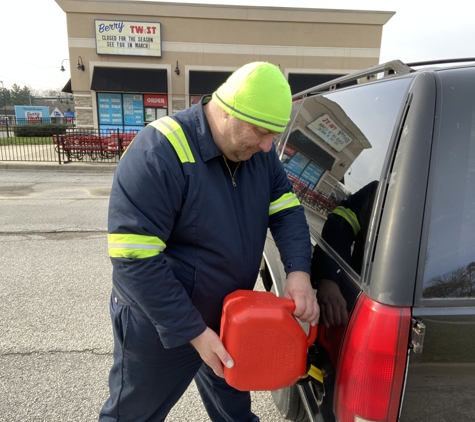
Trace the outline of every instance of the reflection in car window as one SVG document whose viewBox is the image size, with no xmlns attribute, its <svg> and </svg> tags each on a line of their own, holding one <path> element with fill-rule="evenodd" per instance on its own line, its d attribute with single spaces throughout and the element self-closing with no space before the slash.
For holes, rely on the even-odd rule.
<svg viewBox="0 0 475 422">
<path fill-rule="evenodd" d="M 385 157 L 397 117 L 405 98 L 410 79 L 401 79 L 363 85 L 336 92 L 326 93 L 295 102 L 293 110 L 299 111 L 289 132 L 278 140 L 278 148 L 289 178 L 293 181 L 295 190 L 300 200 L 306 208 L 307 218 L 312 229 L 320 234 L 326 218 L 339 204 L 345 198 L 372 182 L 379 180 Z"/>
<path fill-rule="evenodd" d="M 293 126 L 277 142 L 282 161 L 296 193 L 304 207 L 311 232 L 316 239 L 312 262 L 312 284 L 317 290 L 319 302 L 326 303 L 325 295 L 331 296 L 338 312 L 323 312 L 322 321 L 328 326 L 345 324 L 347 315 L 343 308 L 350 312 L 360 291 L 359 278 L 371 213 L 387 151 L 395 128 L 398 115 L 403 106 L 410 79 L 403 78 L 373 83 L 333 92 L 328 92 L 295 102 L 292 115 Z"/>
<path fill-rule="evenodd" d="M 431 204 L 427 252 L 423 284 L 423 298 L 431 299 L 438 298 L 475 298 L 475 84 L 472 75 L 464 69 L 460 69 L 455 72 L 441 72 L 443 102 L 438 113 L 440 117 L 440 126 L 434 149 L 434 155 L 431 165 L 433 170 L 432 181 Z"/>
</svg>

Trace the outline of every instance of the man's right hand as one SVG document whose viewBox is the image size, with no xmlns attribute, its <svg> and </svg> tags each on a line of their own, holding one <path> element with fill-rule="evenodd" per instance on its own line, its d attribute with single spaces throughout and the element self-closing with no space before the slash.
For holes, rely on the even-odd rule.
<svg viewBox="0 0 475 422">
<path fill-rule="evenodd" d="M 195 338 L 190 342 L 195 348 L 204 362 L 219 376 L 224 378 L 223 363 L 227 368 L 231 368 L 234 366 L 234 362 L 222 343 L 218 335 L 208 327 L 202 334 Z"/>
<path fill-rule="evenodd" d="M 339 286 L 334 281 L 327 279 L 320 279 L 318 282 L 317 297 L 321 311 L 321 319 L 323 323 L 327 328 L 334 325 L 342 325 L 346 323 L 348 315 L 347 312 L 347 304 L 341 293 Z"/>
</svg>

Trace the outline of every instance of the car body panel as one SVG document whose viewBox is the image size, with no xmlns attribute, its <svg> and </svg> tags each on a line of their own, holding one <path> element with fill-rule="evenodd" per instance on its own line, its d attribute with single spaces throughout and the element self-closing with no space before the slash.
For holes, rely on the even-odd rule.
<svg viewBox="0 0 475 422">
<path fill-rule="evenodd" d="M 369 235 L 368 244 L 373 246 L 377 235 L 377 243 L 373 256 L 368 257 L 371 264 L 371 271 L 362 273 L 364 289 L 374 299 L 386 304 L 398 306 L 411 306 L 414 298 L 414 286 L 419 258 L 420 241 L 428 180 L 430 155 L 432 144 L 432 130 L 434 123 L 435 99 L 436 95 L 434 75 L 430 74 L 421 74 L 415 77 L 410 89 L 410 104 L 403 121 L 393 163 L 389 169 L 386 197 L 383 206 L 379 230 Z M 376 215 L 381 211 L 376 208 L 372 218 L 377 221 Z M 388 271 L 389 267 L 398 271 Z"/>
</svg>

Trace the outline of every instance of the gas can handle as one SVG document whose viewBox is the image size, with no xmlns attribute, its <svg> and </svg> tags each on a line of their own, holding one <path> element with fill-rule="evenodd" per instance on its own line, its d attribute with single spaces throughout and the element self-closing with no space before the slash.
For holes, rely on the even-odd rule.
<svg viewBox="0 0 475 422">
<path fill-rule="evenodd" d="M 314 325 L 316 326 L 311 326 L 310 324 L 309 331 L 309 332 L 307 336 L 308 340 L 307 344 L 307 348 L 311 346 L 315 341 L 317 337 L 318 328 L 318 324 Z"/>
<path fill-rule="evenodd" d="M 314 326 L 309 325 L 309 331 L 307 337 L 307 348 L 311 346 L 315 341 L 317 337 L 318 329 L 318 324 Z M 295 310 L 295 303 L 293 300 L 284 298 L 278 298 L 282 300 L 282 306 L 287 309 L 288 312 L 292 314 Z"/>
</svg>

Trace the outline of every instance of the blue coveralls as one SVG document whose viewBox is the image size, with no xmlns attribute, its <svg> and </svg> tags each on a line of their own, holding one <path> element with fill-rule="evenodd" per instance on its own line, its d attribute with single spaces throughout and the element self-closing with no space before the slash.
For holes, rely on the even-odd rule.
<svg viewBox="0 0 475 422">
<path fill-rule="evenodd" d="M 212 421 L 259 421 L 250 411 L 250 393 L 238 391 L 229 386 L 202 362 L 198 354 L 189 342 L 203 332 L 207 326 L 219 333 L 222 304 L 226 295 L 238 289 L 253 289 L 259 270 L 267 229 L 271 229 L 287 272 L 300 271 L 310 272 L 311 258 L 311 243 L 305 216 L 273 146 L 269 153 L 259 152 L 240 164 L 234 176 L 235 186 L 221 153 L 214 142 L 201 103 L 150 124 L 137 135 L 118 164 L 111 191 L 108 226 L 109 250 L 113 267 L 113 288 L 110 307 L 114 334 L 114 361 L 109 378 L 110 396 L 101 410 L 100 421 L 162 421 L 184 392 L 194 377 L 206 408 Z"/>
</svg>

